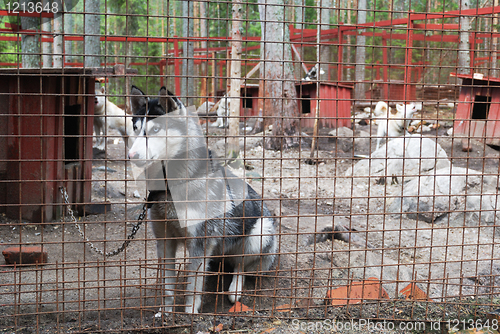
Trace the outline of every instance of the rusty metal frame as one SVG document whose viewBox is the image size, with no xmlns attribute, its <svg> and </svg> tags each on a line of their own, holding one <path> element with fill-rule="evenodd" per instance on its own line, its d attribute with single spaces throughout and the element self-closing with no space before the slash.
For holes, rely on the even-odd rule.
<svg viewBox="0 0 500 334">
<path fill-rule="evenodd" d="M 99 37 L 105 54 L 99 69 L 84 67 L 84 26 L 76 23 L 77 31 L 63 32 L 63 41 L 73 44 L 73 54 L 66 53 L 63 68 L 22 68 L 20 51 L 7 51 L 0 60 L 0 159 L 0 247 L 5 258 L 0 260 L 0 331 L 33 333 L 52 332 L 190 332 L 245 331 L 250 332 L 391 329 L 409 330 L 498 329 L 500 279 L 498 237 L 498 125 L 500 118 L 500 94 L 497 40 L 498 6 L 438 12 L 367 9 L 376 19 L 367 23 L 354 23 L 358 10 L 347 6 L 327 7 L 331 1 L 319 0 L 313 5 L 288 1 L 280 5 L 287 15 L 281 26 L 290 33 L 290 43 L 278 43 L 292 55 L 282 65 L 291 67 L 294 77 L 263 78 L 253 73 L 265 73 L 274 61 L 262 62 L 258 50 L 270 47 L 249 31 L 251 26 L 271 24 L 272 20 L 243 19 L 243 47 L 239 142 L 242 147 L 238 171 L 263 198 L 276 221 L 277 259 L 270 270 L 249 272 L 241 303 L 233 305 L 228 299 L 231 276 L 224 261 L 236 256 L 227 254 L 213 263 L 209 272 L 200 274 L 204 281 L 202 314 L 185 313 L 186 277 L 196 275 L 186 267 L 194 259 L 185 250 L 197 237 L 178 237 L 175 286 L 163 283 L 164 270 L 156 255 L 156 240 L 150 228 L 141 228 L 120 256 L 106 257 L 93 252 L 87 242 L 109 253 L 126 242 L 148 196 L 136 173 L 120 132 L 109 129 L 104 138 L 104 151 L 95 150 L 96 90 L 105 85 L 104 97 L 130 112 L 130 84 L 138 85 L 149 97 L 157 99 L 159 87 L 166 85 L 183 101 L 200 106 L 204 102 L 219 102 L 230 82 L 232 1 L 200 1 L 215 15 L 199 21 L 199 12 L 181 13 L 181 2 L 167 1 L 162 10 L 151 0 L 137 13 L 131 0 L 126 0 L 128 11 L 116 13 L 110 1 L 104 1 L 105 34 Z M 402 136 L 394 139 L 383 116 L 374 114 L 378 101 L 385 101 L 394 113 L 398 104 L 423 103 Z M 197 111 L 207 142 L 221 163 L 226 163 L 229 129 L 210 126 L 217 117 L 216 110 L 209 107 Z M 295 99 L 266 96 L 266 88 L 274 82 L 293 82 L 300 111 L 289 118 L 268 110 L 277 99 L 283 105 Z M 39 36 L 42 43 L 54 43 L 52 34 L 1 21 L 0 42 L 14 50 L 25 36 Z M 298 146 L 283 151 L 265 148 L 278 132 L 276 125 L 294 119 Z M 179 36 L 179 23 L 188 21 L 227 30 L 227 36 Z M 365 81 L 355 81 L 356 35 L 367 37 Z M 465 16 L 474 21 L 468 32 L 469 68 L 458 67 L 460 34 Z M 175 290 L 174 313 L 156 315 L 166 291 Z M 87 241 L 78 234 L 59 191 L 66 188 L 70 205 Z M 333 13 L 328 24 L 318 17 L 297 20 L 300 11 L 311 15 L 321 9 Z M 306 73 L 317 64 L 328 72 L 317 80 L 303 80 Z M 263 120 L 267 130 L 257 136 L 243 129 Z M 84 4 L 78 4 L 66 13 L 83 22 Z M 121 118 L 130 120 L 133 115 L 103 117 L 106 127 Z M 255 13 L 257 2 L 243 2 L 244 13 Z M 130 23 L 148 26 L 147 33 L 134 33 Z M 376 149 L 378 127 L 384 127 L 382 148 Z M 359 84 L 366 85 L 366 95 L 354 98 Z M 119 30 L 116 17 L 130 24 Z M 13 16 L 5 9 L 0 9 L 0 17 Z M 329 48 L 328 60 L 323 59 L 322 48 Z M 192 74 L 182 72 L 190 61 Z M 393 124 L 405 117 L 394 115 Z M 210 234 L 197 239 L 214 239 Z"/>
</svg>

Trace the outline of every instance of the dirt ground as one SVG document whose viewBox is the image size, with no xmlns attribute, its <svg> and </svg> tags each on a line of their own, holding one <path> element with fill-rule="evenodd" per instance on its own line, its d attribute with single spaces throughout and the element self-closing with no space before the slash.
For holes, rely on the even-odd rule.
<svg viewBox="0 0 500 334">
<path fill-rule="evenodd" d="M 375 137 L 369 139 L 369 144 L 344 152 L 328 133 L 331 129 L 321 129 L 316 164 L 309 164 L 312 129 L 303 129 L 302 146 L 283 152 L 262 150 L 262 135 L 244 137 L 242 157 L 247 169 L 235 170 L 261 194 L 276 217 L 279 234 L 279 258 L 272 271 L 247 280 L 242 301 L 251 311 L 230 314 L 231 305 L 225 296 L 230 276 L 221 274 L 219 263 L 213 263 L 206 285 L 202 315 L 190 316 L 180 313 L 159 319 L 153 318 L 161 302 L 155 244 L 151 231 L 145 226 L 141 227 L 128 248 L 118 256 L 107 258 L 94 252 L 85 244 L 71 220 L 40 225 L 36 222 L 18 222 L 4 216 L 0 216 L 0 247 L 16 244 L 42 244 L 49 256 L 48 264 L 41 266 L 0 266 L 0 333 L 94 333 L 101 332 L 188 333 L 227 332 L 231 333 L 428 332 L 434 322 L 442 327 L 456 319 L 485 319 L 492 307 L 480 305 L 500 303 L 493 295 L 499 288 L 498 256 L 494 229 L 452 229 L 444 225 L 438 226 L 385 212 L 387 198 L 401 192 L 401 185 L 380 184 L 370 181 L 369 197 L 359 195 L 356 182 L 342 175 L 363 156 L 369 156 L 375 148 Z M 106 251 L 116 249 L 127 237 L 141 212 L 146 194 L 134 180 L 134 169 L 126 159 L 123 141 L 108 139 L 106 154 L 97 155 L 93 163 L 92 202 L 111 204 L 111 211 L 77 218 L 85 235 L 97 247 Z M 472 152 L 463 152 L 460 140 L 446 135 L 450 122 L 442 122 L 441 128 L 423 134 L 435 139 L 447 153 L 454 166 L 470 168 L 486 173 L 498 174 L 498 151 L 477 141 L 472 141 Z M 338 307 L 325 305 L 327 291 L 370 277 L 381 280 L 390 300 Z M 400 291 L 414 281 L 432 301 L 406 301 Z M 209 146 L 220 152 L 224 141 L 224 130 L 208 128 Z M 386 319 L 397 326 L 359 327 L 371 319 Z M 365 133 L 376 133 L 376 127 L 355 123 L 355 137 Z M 402 323 L 426 320 L 426 329 L 397 327 Z M 325 229 L 343 226 L 345 234 L 324 233 Z M 485 273 L 480 262 L 488 260 L 490 271 Z M 184 255 L 180 251 L 178 265 L 182 273 Z M 180 296 L 175 303 L 183 304 Z M 337 320 L 337 328 L 330 324 Z"/>
</svg>

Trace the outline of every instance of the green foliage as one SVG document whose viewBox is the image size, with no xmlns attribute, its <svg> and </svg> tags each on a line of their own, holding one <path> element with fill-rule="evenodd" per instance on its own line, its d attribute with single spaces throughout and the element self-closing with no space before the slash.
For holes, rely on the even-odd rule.
<svg viewBox="0 0 500 334">
<path fill-rule="evenodd" d="M 182 11 L 183 0 L 101 0 L 101 35 L 113 37 L 118 36 L 161 37 L 183 36 L 182 24 L 186 19 Z M 117 63 L 141 63 L 145 65 L 131 65 L 140 72 L 132 79 L 135 84 L 154 94 L 158 90 L 160 70 L 156 64 L 165 57 L 164 53 L 173 48 L 173 44 L 132 42 L 127 45 L 123 42 L 111 41 L 103 41 L 101 49 L 103 56 L 102 61 L 110 65 Z M 436 12 L 455 10 L 459 8 L 459 0 L 434 2 L 427 9 L 428 1 L 394 1 L 368 0 L 367 22 L 373 22 L 406 17 L 409 10 L 415 13 Z M 226 53 L 222 50 L 231 46 L 226 39 L 231 33 L 232 0 L 227 0 L 206 1 L 208 34 L 212 39 L 207 46 L 223 48 L 216 57 L 226 58 Z M 457 45 L 452 43 L 420 41 L 414 40 L 413 62 L 429 62 L 434 66 L 452 67 L 451 63 L 443 64 L 443 57 L 449 60 L 455 60 Z M 364 30 L 369 33 L 366 39 L 366 64 L 382 63 L 383 56 L 382 37 L 376 35 L 382 32 L 393 34 L 407 34 L 406 28 L 372 28 Z M 258 0 L 243 0 L 243 11 L 242 35 L 246 37 L 257 37 L 261 35 L 261 25 L 258 7 Z M 401 79 L 401 68 L 395 68 L 404 64 L 406 53 L 406 39 L 387 40 L 389 63 L 395 66 L 389 71 L 392 79 Z M 351 0 L 334 1 L 330 24 L 341 22 L 352 25 L 356 20 L 355 1 Z M 73 0 L 74 8 L 66 8 L 73 20 L 70 33 L 81 37 L 84 33 L 84 0 Z M 317 0 L 301 0 L 304 28 L 317 29 Z M 0 62 L 18 63 L 20 43 L 13 41 L 0 41 Z M 84 50 L 83 42 L 70 42 L 71 52 L 77 56 L 69 58 L 72 62 L 82 62 Z M 477 19 L 473 30 L 491 32 L 500 29 L 498 24 L 493 27 L 489 19 Z M 316 47 L 304 47 L 301 52 L 305 61 L 314 62 L 316 58 Z M 454 17 L 441 20 L 428 21 L 432 23 L 458 23 L 458 18 Z M 435 80 L 447 80 L 448 70 L 440 70 Z M 476 8 L 484 5 L 483 1 L 474 0 L 469 3 L 470 8 Z M 376 70 L 367 69 L 367 81 L 376 78 Z M 351 22 L 347 22 L 347 1 L 351 1 Z M 287 7 L 287 20 L 291 20 L 294 7 Z M 9 18 L 0 16 L 0 25 L 3 29 Z M 244 47 L 259 45 L 258 41 L 244 42 Z M 255 58 L 258 51 L 252 51 L 242 57 Z M 414 30 L 415 33 L 435 34 L 440 32 Z M 332 63 L 336 58 L 336 47 L 332 46 Z M 348 43 L 355 44 L 355 36 L 348 37 Z M 283 0 L 286 5 L 295 4 L 295 0 Z M 117 89 L 110 94 L 120 94 L 125 93 Z M 190 19 L 193 24 L 199 24 L 198 20 Z M 2 34 L 2 36 L 17 36 L 13 34 Z M 192 18 L 197 12 L 188 15 Z M 201 47 L 198 42 L 195 47 Z M 121 86 L 117 81 L 116 86 Z"/>
<path fill-rule="evenodd" d="M 230 22 L 228 19 L 231 14 L 231 10 L 230 3 L 226 1 L 211 1 L 207 3 L 207 16 L 209 24 L 209 30 L 208 32 L 209 36 L 218 37 L 223 37 L 228 36 L 230 29 Z"/>
<path fill-rule="evenodd" d="M 244 4 L 244 17 L 243 30 L 242 32 L 243 36 L 253 37 L 260 36 L 261 32 L 260 16 L 258 9 L 257 0 L 253 0 Z"/>
</svg>

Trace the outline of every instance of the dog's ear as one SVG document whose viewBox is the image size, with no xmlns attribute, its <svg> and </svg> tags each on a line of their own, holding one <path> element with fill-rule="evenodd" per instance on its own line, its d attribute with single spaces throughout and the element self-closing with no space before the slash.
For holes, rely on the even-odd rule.
<svg viewBox="0 0 500 334">
<path fill-rule="evenodd" d="M 104 94 L 105 94 L 105 87 L 103 87 L 105 86 L 101 87 L 101 93 Z"/>
<path fill-rule="evenodd" d="M 137 114 L 137 113 L 141 108 L 146 106 L 147 102 L 147 99 L 144 94 L 140 89 L 133 85 L 131 89 L 131 105 L 133 114 Z"/>
<path fill-rule="evenodd" d="M 161 87 L 159 94 L 160 98 L 159 99 L 160 104 L 164 110 L 167 114 L 177 109 L 178 109 L 178 107 L 172 97 L 174 95 L 169 91 L 167 91 L 166 87 Z"/>
</svg>

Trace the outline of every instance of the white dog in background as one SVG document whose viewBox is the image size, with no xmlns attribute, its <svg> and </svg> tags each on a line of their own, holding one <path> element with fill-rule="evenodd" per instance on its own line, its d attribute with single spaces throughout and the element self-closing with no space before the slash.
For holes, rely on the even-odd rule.
<svg viewBox="0 0 500 334">
<path fill-rule="evenodd" d="M 397 137 L 403 135 L 407 129 L 415 112 L 421 109 L 421 105 L 413 103 L 405 104 L 396 104 L 396 110 L 389 107 L 386 102 L 379 101 L 374 110 L 374 115 L 380 120 L 377 120 L 378 127 L 377 132 L 377 150 L 379 149 L 382 141 L 385 137 Z"/>
<path fill-rule="evenodd" d="M 103 150 L 105 149 L 105 143 L 107 136 L 107 127 L 119 131 L 127 147 L 129 147 L 129 136 L 133 134 L 132 116 L 127 117 L 126 112 L 118 107 L 107 99 L 105 95 L 105 88 L 103 87 L 96 92 L 95 101 L 94 115 L 99 117 L 94 117 L 94 129 L 96 137 L 96 148 Z"/>
<path fill-rule="evenodd" d="M 229 112 L 229 97 L 228 99 L 227 94 L 221 97 L 221 98 L 210 110 L 212 113 L 215 109 L 217 112 L 217 117 L 218 115 L 216 122 L 212 123 L 211 125 L 212 127 L 227 128 L 229 124 L 228 120 Z"/>
</svg>

